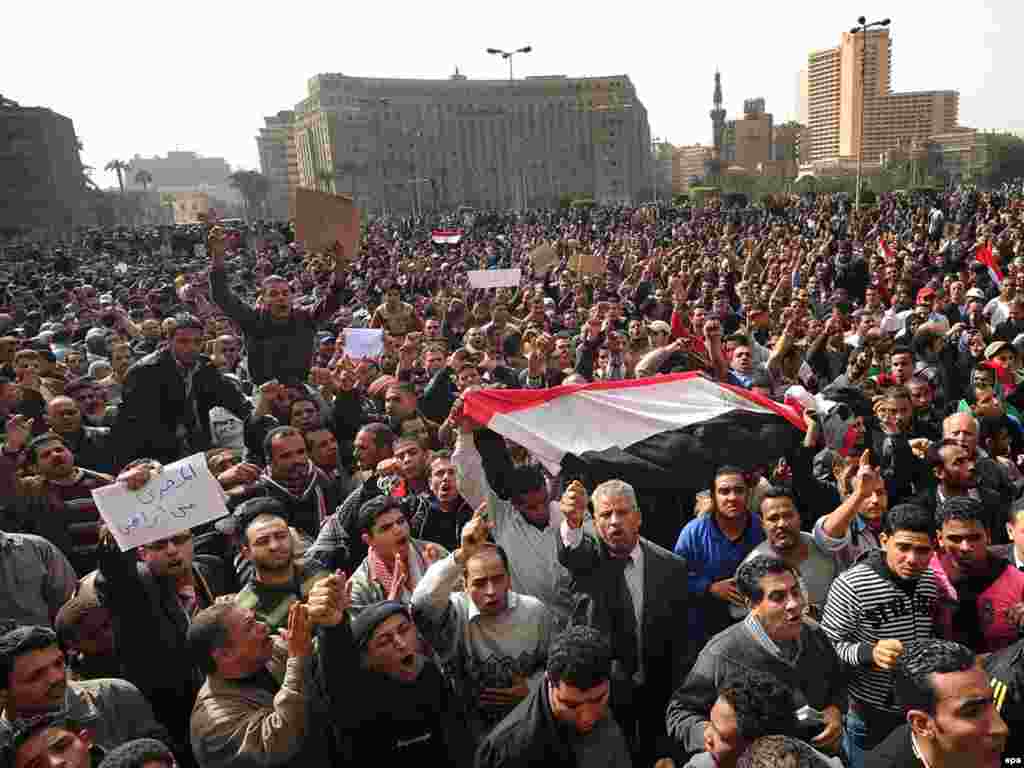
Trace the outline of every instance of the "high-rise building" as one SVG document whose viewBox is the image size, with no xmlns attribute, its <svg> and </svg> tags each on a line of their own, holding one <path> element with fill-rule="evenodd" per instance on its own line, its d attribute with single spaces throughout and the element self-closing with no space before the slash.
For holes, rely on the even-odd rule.
<svg viewBox="0 0 1024 768">
<path fill-rule="evenodd" d="M 958 93 L 954 91 L 927 91 L 908 93 L 893 93 L 891 87 L 892 63 L 892 42 L 887 28 L 861 33 L 843 33 L 839 47 L 809 53 L 805 102 L 811 141 L 807 161 L 827 165 L 842 164 L 863 154 L 864 163 L 878 165 L 883 154 L 903 144 L 926 139 L 929 135 L 952 131 L 958 123 Z"/>
<path fill-rule="evenodd" d="M 265 124 L 256 138 L 259 153 L 261 170 L 268 182 L 267 215 L 275 219 L 284 219 L 289 217 L 289 199 L 294 188 L 290 181 L 297 176 L 297 160 L 294 144 L 294 135 L 293 128 L 295 116 L 294 111 L 283 110 L 274 115 L 265 118 Z"/>
<path fill-rule="evenodd" d="M 72 120 L 47 108 L 37 107 L 23 107 L 13 101 L 0 97 L 0 201 L 0 228 L 23 229 L 44 229 L 56 234 L 69 233 L 73 226 L 89 223 L 85 177 L 79 156 L 77 140 Z"/>
<path fill-rule="evenodd" d="M 610 202 L 644 199 L 651 191 L 651 141 L 646 111 L 627 75 L 575 79 L 559 75 L 511 80 L 471 80 L 458 73 L 446 80 L 369 78 L 330 73 L 313 76 L 308 83 L 308 95 L 295 107 L 294 136 L 298 185 L 350 193 L 372 208 L 406 210 L 436 206 L 518 207 L 550 204 L 568 193 Z"/>
</svg>

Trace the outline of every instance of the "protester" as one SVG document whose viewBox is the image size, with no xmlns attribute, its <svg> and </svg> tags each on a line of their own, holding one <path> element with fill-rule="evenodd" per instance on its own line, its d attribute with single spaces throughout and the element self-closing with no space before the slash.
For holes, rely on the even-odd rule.
<svg viewBox="0 0 1024 768">
<path fill-rule="evenodd" d="M 599 762 L 603 765 L 624 768 L 632 765 L 625 737 L 609 710 L 613 650 L 605 636 L 592 627 L 575 626 L 556 637 L 549 651 L 544 679 L 530 693 L 486 738 L 477 751 L 475 768 L 507 768 L 525 765 L 549 765 L 581 768 Z"/>
<path fill-rule="evenodd" d="M 906 713 L 906 723 L 894 731 L 866 757 L 864 765 L 870 768 L 897 766 L 953 766 L 993 768 L 1004 764 L 1002 753 L 1010 731 L 996 707 L 994 693 L 984 670 L 977 665 L 974 652 L 954 642 L 935 640 L 921 640 L 907 644 L 896 665 L 896 699 Z"/>
<path fill-rule="evenodd" d="M 477 514 L 463 529 L 460 547 L 451 555 L 433 564 L 423 576 L 412 595 L 413 614 L 418 627 L 445 664 L 472 706 L 474 734 L 479 738 L 528 695 L 530 686 L 536 684 L 542 674 L 553 631 L 553 618 L 547 608 L 536 598 L 511 592 L 506 555 L 501 549 L 486 544 L 486 535 L 490 526 Z M 465 584 L 465 592 L 453 592 L 460 582 Z"/>
<path fill-rule="evenodd" d="M 777 679 L 793 690 L 797 703 L 790 712 L 807 705 L 821 715 L 801 735 L 824 751 L 837 754 L 842 733 L 842 672 L 839 659 L 828 638 L 818 625 L 804 620 L 806 598 L 793 565 L 771 556 L 758 555 L 743 563 L 737 573 L 737 587 L 752 609 L 747 618 L 718 634 L 702 649 L 685 682 L 674 694 L 667 710 L 668 731 L 682 752 L 693 754 L 705 748 L 709 718 L 719 681 L 750 671 L 760 671 Z"/>
</svg>

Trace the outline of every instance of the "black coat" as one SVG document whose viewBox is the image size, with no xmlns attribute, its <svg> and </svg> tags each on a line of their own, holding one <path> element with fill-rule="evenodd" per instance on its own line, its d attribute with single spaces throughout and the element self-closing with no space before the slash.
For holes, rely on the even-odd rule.
<svg viewBox="0 0 1024 768">
<path fill-rule="evenodd" d="M 644 554 L 642 640 L 642 659 L 645 683 L 634 699 L 641 707 L 634 710 L 639 720 L 643 742 L 661 758 L 670 754 L 671 746 L 666 733 L 665 710 L 672 695 L 688 674 L 697 651 L 689 635 L 689 614 L 696 604 L 688 592 L 688 571 L 686 561 L 647 539 L 640 538 Z M 604 546 L 585 532 L 580 545 L 570 550 L 558 539 L 558 560 L 572 575 L 575 606 L 572 623 L 593 626 L 610 635 L 613 625 L 611 595 L 615 595 L 619 588 L 612 580 L 626 578 L 610 562 Z"/>
<path fill-rule="evenodd" d="M 143 358 L 131 366 L 125 377 L 117 419 L 112 435 L 118 467 L 138 458 L 151 458 L 167 464 L 183 457 L 176 433 L 179 425 L 185 422 L 186 394 L 184 381 L 168 348 L 163 348 Z M 195 451 L 210 449 L 212 439 L 209 414 L 211 408 L 220 405 L 244 421 L 249 417 L 252 407 L 235 386 L 218 371 L 206 357 L 200 357 L 198 368 L 192 378 L 199 420 L 199 433 L 196 437 L 196 444 L 190 447 Z"/>
<path fill-rule="evenodd" d="M 102 542 L 99 548 L 99 572 L 96 579 L 96 589 L 103 605 L 111 610 L 118 653 L 126 679 L 135 684 L 153 707 L 157 719 L 169 729 L 178 746 L 187 748 L 189 743 L 189 717 L 203 677 L 194 666 L 186 646 L 186 635 L 189 623 L 170 580 L 155 578 L 145 564 L 137 561 L 135 549 L 122 553 L 112 542 Z M 207 560 L 195 559 L 193 565 L 198 608 L 208 607 L 219 596 L 225 593 L 224 574 Z"/>
<path fill-rule="evenodd" d="M 543 677 L 538 683 L 532 686 L 529 694 L 494 728 L 477 749 L 475 768 L 517 768 L 521 766 L 544 766 L 548 768 L 576 768 L 577 761 L 571 745 L 560 732 L 551 712 L 547 696 L 546 683 Z"/>
</svg>

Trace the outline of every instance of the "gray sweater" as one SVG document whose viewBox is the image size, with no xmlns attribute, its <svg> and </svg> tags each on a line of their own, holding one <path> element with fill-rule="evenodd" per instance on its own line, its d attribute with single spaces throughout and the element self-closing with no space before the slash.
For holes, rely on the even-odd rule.
<svg viewBox="0 0 1024 768">
<path fill-rule="evenodd" d="M 793 663 L 772 653 L 754 636 L 745 622 L 734 624 L 713 637 L 701 651 L 688 677 L 669 702 L 667 713 L 668 732 L 683 752 L 690 754 L 704 750 L 704 724 L 717 697 L 720 684 L 731 674 L 753 669 L 773 675 L 794 690 L 797 708 L 807 704 L 820 711 L 830 705 L 841 706 L 842 688 L 841 664 L 830 641 L 818 624 L 805 618 L 802 633 L 802 650 Z"/>
</svg>

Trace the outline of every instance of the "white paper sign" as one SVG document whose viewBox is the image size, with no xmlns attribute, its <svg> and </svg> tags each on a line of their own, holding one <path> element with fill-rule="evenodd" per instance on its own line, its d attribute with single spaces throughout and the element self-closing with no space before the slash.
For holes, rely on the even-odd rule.
<svg viewBox="0 0 1024 768">
<path fill-rule="evenodd" d="M 519 285 L 521 277 L 521 271 L 518 267 L 513 269 L 475 270 L 468 270 L 469 285 L 473 288 L 492 288 L 515 287 Z"/>
<path fill-rule="evenodd" d="M 352 359 L 359 359 L 377 357 L 383 353 L 383 329 L 345 328 L 344 333 L 344 348 L 345 354 Z"/>
<path fill-rule="evenodd" d="M 119 274 L 123 275 L 127 273 L 128 269 L 128 265 L 124 262 L 118 262 L 114 268 Z"/>
<path fill-rule="evenodd" d="M 129 491 L 125 485 L 118 483 L 96 489 L 92 493 L 99 513 L 113 535 L 120 549 L 124 551 L 162 539 L 204 523 L 221 518 L 228 514 L 220 486 L 207 467 L 205 454 L 199 453 L 165 466 L 162 471 L 153 475 L 149 482 L 137 491 Z"/>
<path fill-rule="evenodd" d="M 205 259 L 207 255 L 206 248 L 205 244 L 194 244 L 194 256 L 198 259 Z"/>
</svg>

